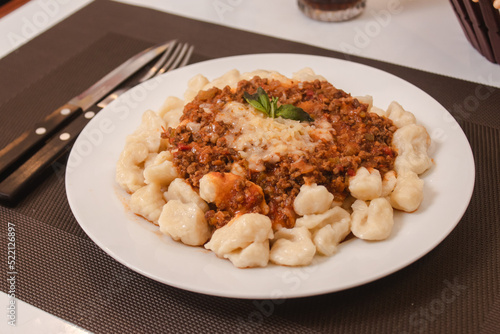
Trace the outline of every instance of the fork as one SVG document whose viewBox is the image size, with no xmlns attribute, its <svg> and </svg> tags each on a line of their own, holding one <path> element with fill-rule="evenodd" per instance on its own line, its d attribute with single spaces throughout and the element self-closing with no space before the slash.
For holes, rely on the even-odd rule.
<svg viewBox="0 0 500 334">
<path fill-rule="evenodd" d="M 146 74 L 135 82 L 124 86 L 114 91 L 96 105 L 100 108 L 105 108 L 110 103 L 116 99 L 122 94 L 131 88 L 156 76 L 184 66 L 188 63 L 194 49 L 194 46 L 184 43 L 179 44 L 177 40 L 173 40 L 160 58 L 158 60 L 150 69 Z"/>
<path fill-rule="evenodd" d="M 98 112 L 131 88 L 161 74 L 165 73 L 184 66 L 187 64 L 193 52 L 194 47 L 186 43 L 179 43 L 174 39 L 156 62 L 142 77 L 136 79 L 114 91 L 102 100 L 92 107 L 86 110 L 44 144 L 44 146 L 4 179 L 0 183 L 0 201 L 13 205 L 20 199 L 20 195 L 26 192 L 27 187 L 31 185 L 50 167 L 58 174 L 64 176 L 65 165 L 57 162 L 63 155 L 69 151 L 79 134 L 93 117 Z"/>
</svg>

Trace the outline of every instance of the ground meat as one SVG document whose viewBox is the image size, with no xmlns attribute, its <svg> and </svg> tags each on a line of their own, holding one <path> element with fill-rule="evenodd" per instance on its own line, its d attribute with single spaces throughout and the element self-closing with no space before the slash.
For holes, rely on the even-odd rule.
<svg viewBox="0 0 500 334">
<path fill-rule="evenodd" d="M 241 166 L 247 179 L 262 189 L 269 211 L 267 215 L 271 218 L 274 228 L 283 227 L 292 228 L 295 223 L 296 215 L 293 209 L 293 202 L 303 184 L 312 184 L 325 185 L 338 201 L 345 199 L 348 194 L 348 178 L 354 175 L 358 167 L 377 168 L 383 175 L 393 168 L 396 153 L 391 146 L 393 134 L 397 129 L 389 119 L 368 112 L 366 105 L 325 81 L 304 82 L 288 85 L 278 81 L 254 77 L 253 79 L 240 81 L 237 88 L 233 90 L 227 87 L 223 89 L 213 88 L 206 91 L 201 91 L 193 101 L 185 106 L 180 125 L 176 129 L 168 128 L 162 137 L 169 138 L 174 164 L 178 170 L 180 177 L 185 178 L 195 188 L 199 187 L 199 179 L 209 172 L 229 173 L 235 163 Z M 270 97 L 277 97 L 280 104 L 292 104 L 303 109 L 314 119 L 313 125 L 318 125 L 322 122 L 327 122 L 332 125 L 331 140 L 312 138 L 318 142 L 313 152 L 307 152 L 303 156 L 291 155 L 284 156 L 276 163 L 266 163 L 264 171 L 256 172 L 248 169 L 248 163 L 239 156 L 238 152 L 228 146 L 225 138 L 232 125 L 215 121 L 215 117 L 225 104 L 232 101 L 246 103 L 243 97 L 244 91 L 254 95 L 258 87 L 262 87 Z M 235 210 L 228 210 L 229 207 L 248 207 L 247 198 L 243 196 L 234 196 L 229 205 L 218 204 L 207 213 L 207 220 L 217 227 L 223 226 L 234 216 Z M 245 194 L 245 184 L 241 190 Z"/>
<path fill-rule="evenodd" d="M 230 173 L 225 173 L 211 172 L 211 177 L 216 180 L 218 186 L 215 194 L 214 207 L 209 210 L 205 216 L 209 224 L 217 228 L 224 226 L 228 220 L 238 214 L 253 213 L 267 214 L 269 211 L 265 201 L 263 192 L 261 187 L 253 183 L 244 177 Z"/>
</svg>

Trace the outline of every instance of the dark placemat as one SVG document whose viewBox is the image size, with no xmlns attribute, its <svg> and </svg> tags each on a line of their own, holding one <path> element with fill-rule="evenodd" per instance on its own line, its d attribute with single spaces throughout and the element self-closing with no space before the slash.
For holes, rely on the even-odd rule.
<svg viewBox="0 0 500 334">
<path fill-rule="evenodd" d="M 273 301 L 258 301 L 221 298 L 191 293 L 158 283 L 135 273 L 113 260 L 88 239 L 71 214 L 65 195 L 63 177 L 64 160 L 55 165 L 36 189 L 15 208 L 0 207 L 1 239 L 6 239 L 8 221 L 16 225 L 18 284 L 16 294 L 20 299 L 89 330 L 102 333 L 149 332 L 262 332 L 400 333 L 409 332 L 459 333 L 495 332 L 500 312 L 498 292 L 500 284 L 499 166 L 500 119 L 497 114 L 500 103 L 500 89 L 381 62 L 347 55 L 310 46 L 210 24 L 150 10 L 106 1 L 96 1 L 20 48 L 0 61 L 0 145 L 5 145 L 48 112 L 87 87 L 99 77 L 144 47 L 173 38 L 192 43 L 197 47 L 192 62 L 231 55 L 270 52 L 315 54 L 352 60 L 385 70 L 413 83 L 434 97 L 458 120 L 471 143 L 477 166 L 475 191 L 470 206 L 457 228 L 435 249 L 419 261 L 396 273 L 372 283 L 342 292 L 307 298 Z M 1 291 L 9 291 L 5 279 Z"/>
</svg>

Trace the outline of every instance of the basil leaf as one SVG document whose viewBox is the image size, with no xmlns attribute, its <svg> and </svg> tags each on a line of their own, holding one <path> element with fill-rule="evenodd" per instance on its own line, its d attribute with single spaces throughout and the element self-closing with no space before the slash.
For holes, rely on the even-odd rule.
<svg viewBox="0 0 500 334">
<path fill-rule="evenodd" d="M 258 100 L 263 107 L 263 109 L 264 107 L 268 116 L 271 109 L 271 107 L 270 102 L 268 94 L 264 91 L 262 87 L 258 87 L 256 95 L 258 96 Z"/>
<path fill-rule="evenodd" d="M 282 117 L 282 118 L 294 120 L 301 121 L 313 122 L 314 120 L 309 114 L 302 109 L 291 104 L 287 104 L 285 105 L 281 105 L 276 111 L 276 117 Z"/>
<path fill-rule="evenodd" d="M 244 92 L 244 97 L 246 101 L 256 109 L 260 111 L 269 116 L 269 110 L 268 108 L 269 102 L 262 104 L 259 92 L 253 95 L 248 93 L 249 92 Z"/>
<path fill-rule="evenodd" d="M 248 101 L 250 105 L 251 105 L 256 109 L 264 113 L 269 116 L 269 114 L 268 109 L 263 106 L 262 105 L 259 101 L 255 100 L 250 100 L 252 101 Z"/>
<path fill-rule="evenodd" d="M 304 110 L 300 108 L 290 104 L 278 106 L 278 97 L 273 97 L 270 99 L 268 95 L 262 87 L 258 87 L 256 94 L 249 94 L 248 92 L 244 92 L 244 97 L 246 101 L 256 109 L 262 112 L 273 119 L 277 117 L 281 117 L 286 119 L 290 119 L 300 121 L 306 121 L 310 122 L 314 121 Z"/>
</svg>

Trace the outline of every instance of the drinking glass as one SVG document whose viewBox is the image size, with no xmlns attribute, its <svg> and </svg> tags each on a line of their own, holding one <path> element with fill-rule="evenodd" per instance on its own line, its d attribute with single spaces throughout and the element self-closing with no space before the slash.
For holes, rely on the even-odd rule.
<svg viewBox="0 0 500 334">
<path fill-rule="evenodd" d="M 298 5 L 301 11 L 307 16 L 315 20 L 331 22 L 339 22 L 351 19 L 361 14 L 366 6 L 366 0 L 298 0 Z"/>
</svg>

